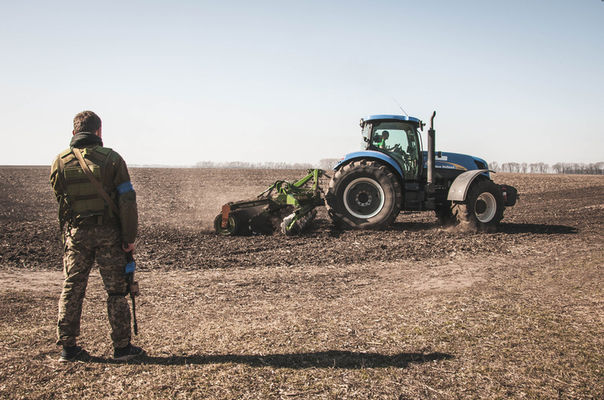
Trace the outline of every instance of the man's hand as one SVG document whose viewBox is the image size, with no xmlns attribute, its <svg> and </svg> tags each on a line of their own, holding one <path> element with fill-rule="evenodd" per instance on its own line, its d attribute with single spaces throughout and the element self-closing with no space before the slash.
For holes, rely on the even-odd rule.
<svg viewBox="0 0 604 400">
<path fill-rule="evenodd" d="M 135 248 L 135 244 L 133 243 L 123 243 L 122 246 L 123 251 L 127 253 L 129 252 L 133 252 Z"/>
</svg>

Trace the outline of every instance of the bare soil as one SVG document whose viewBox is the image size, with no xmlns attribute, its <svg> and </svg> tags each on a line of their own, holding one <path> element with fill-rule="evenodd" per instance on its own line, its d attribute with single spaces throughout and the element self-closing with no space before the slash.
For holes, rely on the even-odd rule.
<svg viewBox="0 0 604 400">
<path fill-rule="evenodd" d="M 402 213 L 390 229 L 379 231 L 339 231 L 332 226 L 322 208 L 312 230 L 299 237 L 270 236 L 218 237 L 210 225 L 224 202 L 254 197 L 276 179 L 294 179 L 305 174 L 301 170 L 131 169 L 139 204 L 140 228 L 136 258 L 143 293 L 137 304 L 140 332 L 134 341 L 149 353 L 139 361 L 124 364 L 112 363 L 104 294 L 97 270 L 92 273 L 85 303 L 80 342 L 94 357 L 89 363 L 58 364 L 58 348 L 55 344 L 56 309 L 61 287 L 61 249 L 54 196 L 48 184 L 48 167 L 0 168 L 0 173 L 0 344 L 0 398 L 269 398 L 385 399 L 514 398 L 604 398 L 604 324 L 603 267 L 604 176 L 496 174 L 495 181 L 516 185 L 521 195 L 518 205 L 507 210 L 498 232 L 475 234 L 438 226 L 433 212 Z"/>
</svg>

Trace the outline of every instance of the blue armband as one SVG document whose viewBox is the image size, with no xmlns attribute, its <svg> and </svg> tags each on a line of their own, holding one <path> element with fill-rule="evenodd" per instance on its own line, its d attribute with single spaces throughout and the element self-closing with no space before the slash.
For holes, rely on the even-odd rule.
<svg viewBox="0 0 604 400">
<path fill-rule="evenodd" d="M 134 191 L 133 187 L 130 181 L 127 181 L 122 183 L 116 187 L 117 190 L 119 195 L 122 195 L 128 192 L 133 191 Z"/>
</svg>

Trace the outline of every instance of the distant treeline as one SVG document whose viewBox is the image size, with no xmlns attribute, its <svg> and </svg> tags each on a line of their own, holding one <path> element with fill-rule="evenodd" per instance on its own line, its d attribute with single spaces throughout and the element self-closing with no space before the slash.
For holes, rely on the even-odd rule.
<svg viewBox="0 0 604 400">
<path fill-rule="evenodd" d="M 237 169 L 305 169 L 320 168 L 324 170 L 332 170 L 339 161 L 339 159 L 324 159 L 320 160 L 318 165 L 310 163 L 297 163 L 275 162 L 252 162 L 234 161 L 224 162 L 204 161 L 196 163 L 194 167 L 201 168 Z"/>
<path fill-rule="evenodd" d="M 558 163 L 551 165 L 542 162 L 536 163 L 520 163 L 514 162 L 500 163 L 494 161 L 489 163 L 489 168 L 497 172 L 528 173 L 534 173 L 577 174 L 604 175 L 604 162 L 592 163 Z M 224 162 L 203 161 L 197 163 L 194 167 L 201 168 L 242 169 L 307 169 L 316 168 L 317 166 L 310 163 L 263 162 L 258 163 L 238 161 Z M 321 159 L 319 163 L 318 167 L 327 171 L 332 170 L 339 161 L 339 159 Z"/>
<path fill-rule="evenodd" d="M 313 168 L 313 165 L 309 163 L 297 163 L 275 162 L 262 162 L 258 163 L 250 162 L 237 161 L 223 162 L 203 161 L 195 164 L 195 167 L 200 168 L 208 168 L 231 169 L 308 169 Z"/>
<path fill-rule="evenodd" d="M 523 163 L 511 162 L 498 164 L 500 163 L 494 161 L 489 163 L 489 168 L 497 172 L 530 173 L 539 173 L 570 174 L 579 174 L 600 175 L 604 174 L 604 162 L 592 163 L 557 163 L 550 166 L 549 164 L 541 162 L 537 163 Z"/>
</svg>

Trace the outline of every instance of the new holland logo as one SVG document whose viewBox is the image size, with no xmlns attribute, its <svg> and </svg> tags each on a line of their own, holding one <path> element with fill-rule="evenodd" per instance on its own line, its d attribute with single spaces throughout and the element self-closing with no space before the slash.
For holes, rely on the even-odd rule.
<svg viewBox="0 0 604 400">
<path fill-rule="evenodd" d="M 437 161 L 435 168 L 448 169 L 463 170 L 467 170 L 467 168 L 466 168 L 461 165 L 455 163 L 449 162 Z"/>
</svg>

